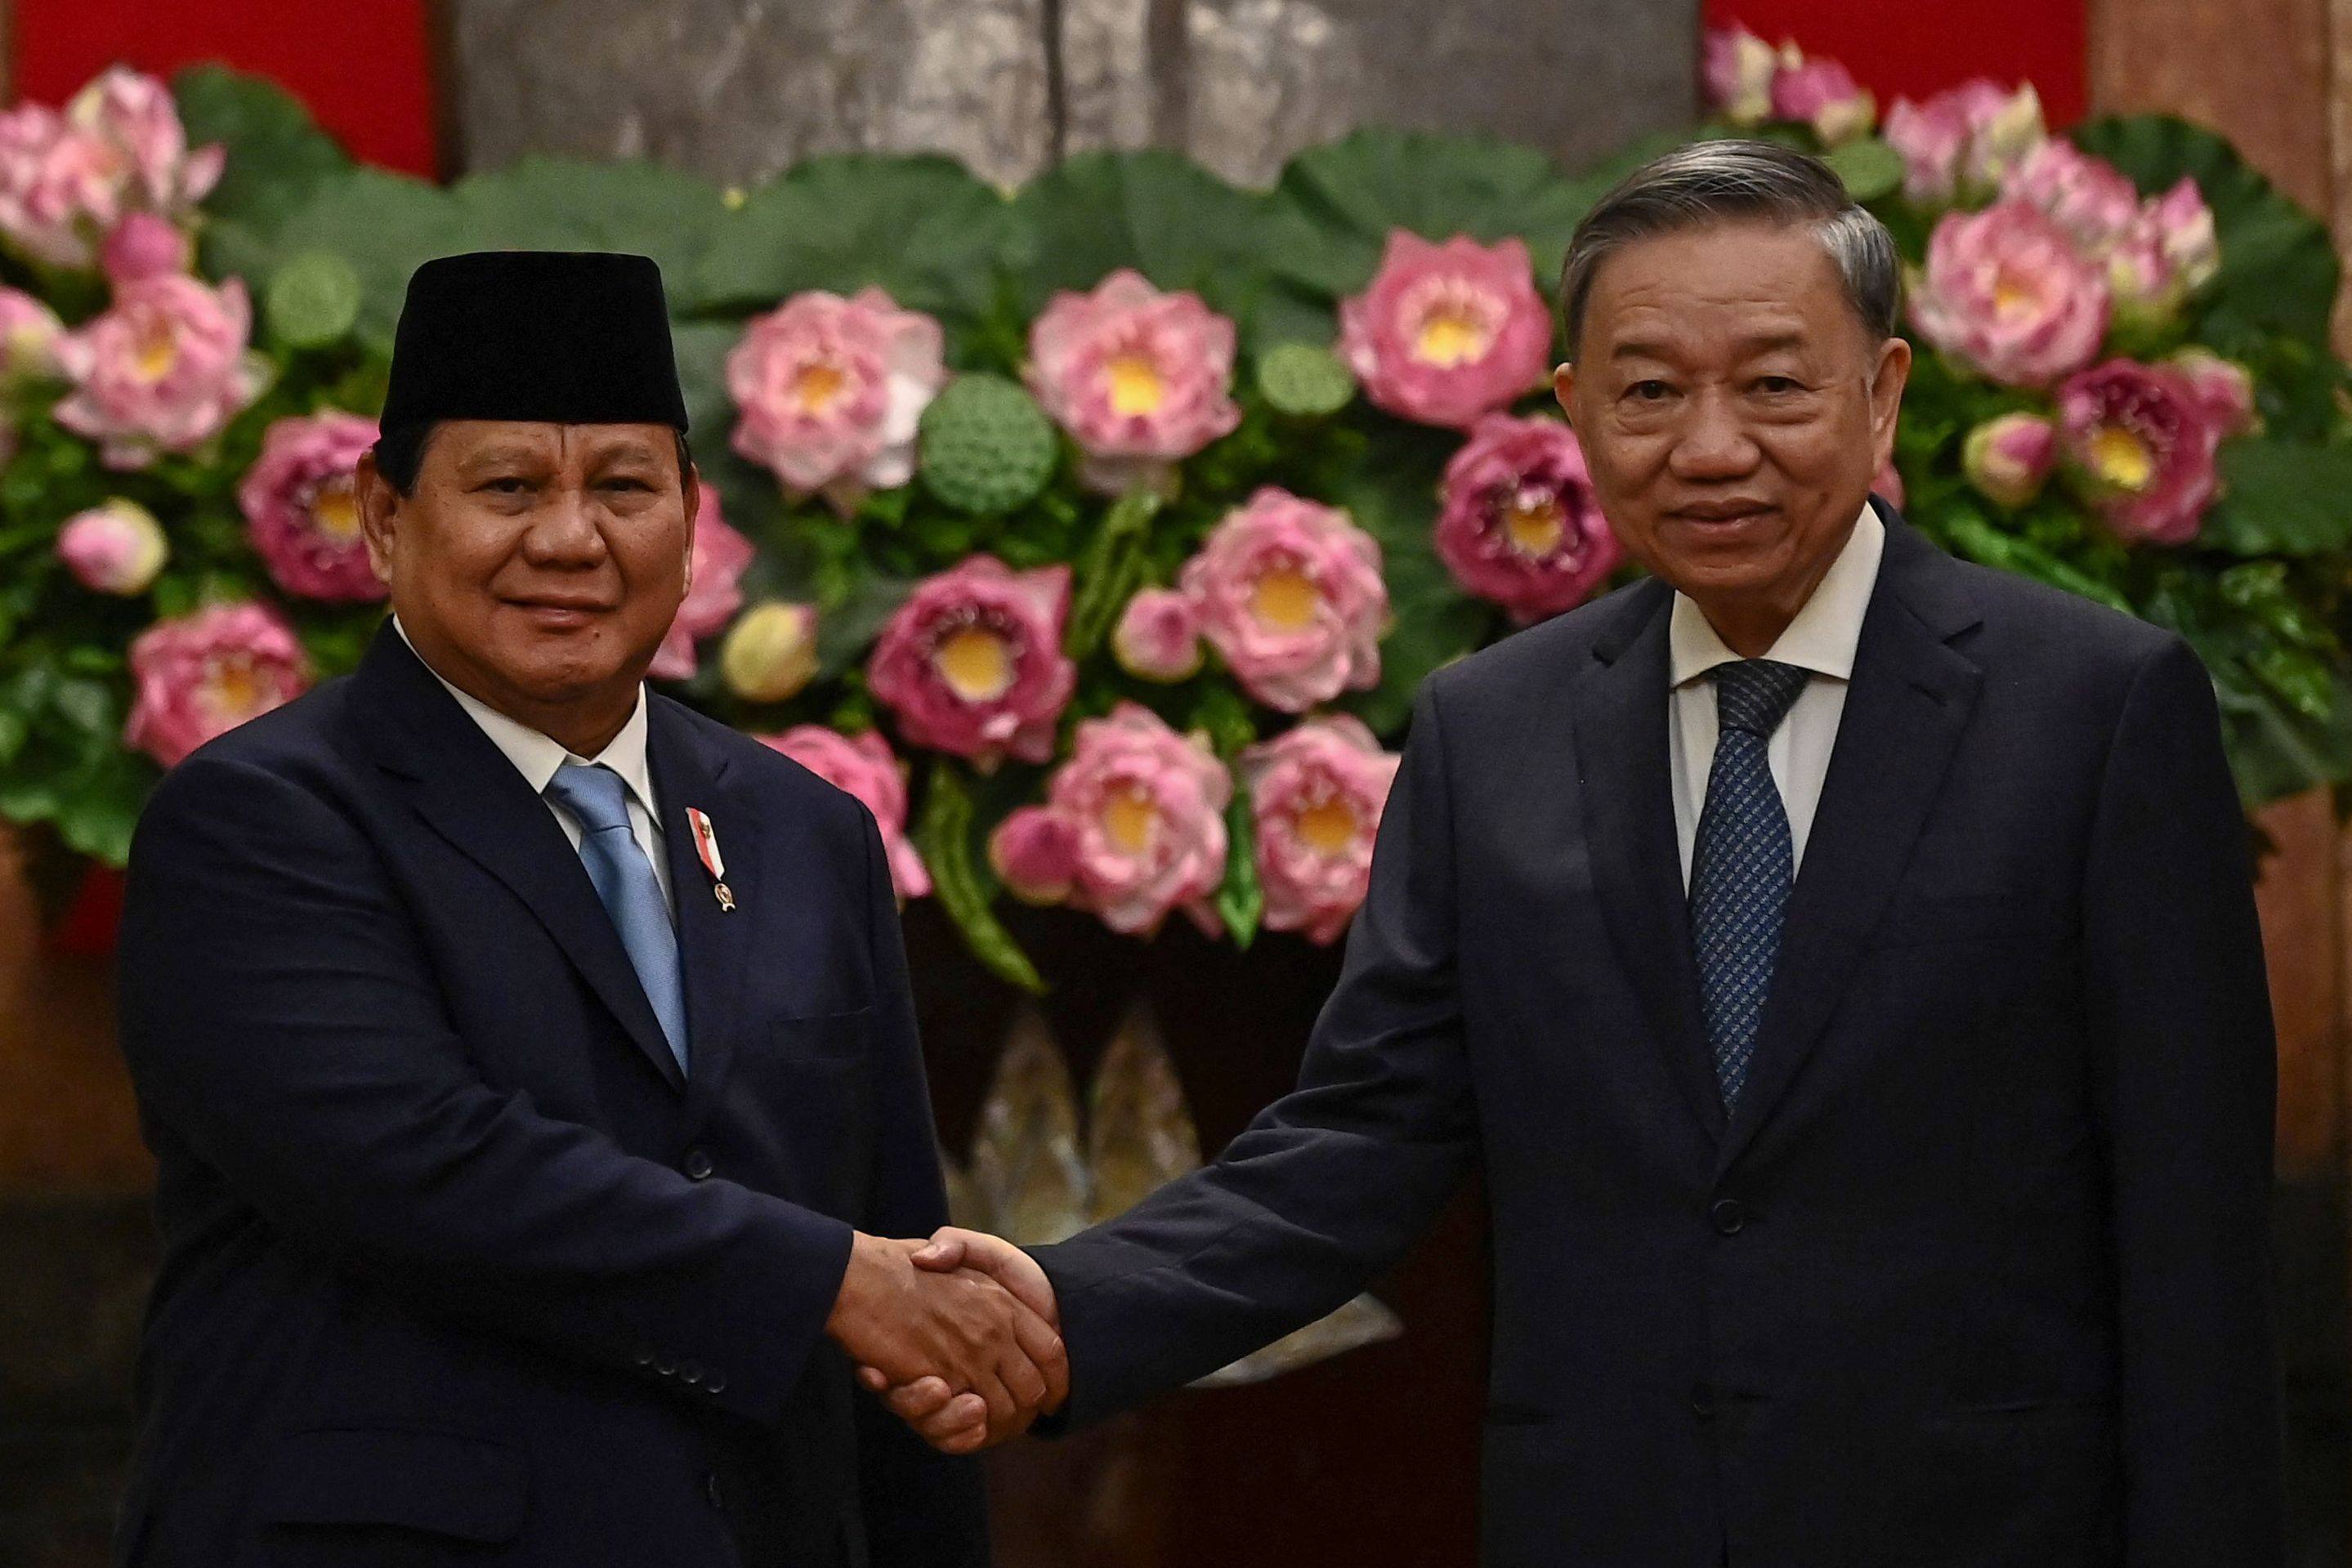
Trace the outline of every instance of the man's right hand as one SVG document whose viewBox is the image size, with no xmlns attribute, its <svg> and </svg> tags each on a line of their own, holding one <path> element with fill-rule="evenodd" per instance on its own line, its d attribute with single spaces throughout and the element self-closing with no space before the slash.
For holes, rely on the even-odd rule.
<svg viewBox="0 0 2352 1568">
<path fill-rule="evenodd" d="M 920 1386 L 942 1392 L 938 1409 L 955 1414 L 955 1445 L 934 1442 L 952 1452 L 966 1452 L 1018 1435 L 1045 1408 L 1057 1407 L 1067 1392 L 1067 1364 L 1054 1323 L 986 1271 L 940 1260 L 940 1243 L 892 1240 L 860 1233 L 855 1239 L 849 1264 L 825 1331 L 860 1367 L 867 1386 Z"/>
<path fill-rule="evenodd" d="M 860 1367 L 859 1381 L 928 1441 L 945 1453 L 971 1453 L 1003 1441 L 1026 1428 L 1036 1413 L 1057 1410 L 1067 1394 L 1066 1359 L 1060 1364 L 1060 1376 L 1043 1405 L 1015 1425 L 1005 1427 L 978 1398 L 960 1393 L 940 1375 L 928 1375 L 911 1380 L 893 1376 L 887 1368 L 870 1363 Z M 921 1270 L 948 1275 L 977 1271 L 993 1279 L 1045 1324 L 1059 1329 L 1058 1305 L 1049 1278 L 1033 1258 L 1013 1244 L 983 1233 L 950 1227 L 936 1231 L 931 1242 L 911 1253 L 911 1262 Z"/>
</svg>

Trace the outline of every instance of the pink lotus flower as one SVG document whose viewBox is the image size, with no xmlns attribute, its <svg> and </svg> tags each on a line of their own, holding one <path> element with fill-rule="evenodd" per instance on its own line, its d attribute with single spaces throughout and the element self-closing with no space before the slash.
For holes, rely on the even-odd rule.
<svg viewBox="0 0 2352 1568">
<path fill-rule="evenodd" d="M 778 735 L 757 737 L 762 743 L 802 764 L 821 778 L 859 800 L 876 818 L 884 843 L 896 894 L 900 901 L 929 894 L 933 885 L 923 861 L 905 833 L 909 802 L 901 764 L 885 738 L 871 729 L 850 737 L 820 725 L 797 725 Z"/>
<path fill-rule="evenodd" d="M 1171 910 L 1181 908 L 1206 933 L 1216 936 L 1223 928 L 1211 900 L 1224 876 L 1228 841 L 1223 814 L 1231 798 L 1231 779 L 1201 737 L 1181 737 L 1146 707 L 1123 702 L 1108 716 L 1078 725 L 1072 756 L 1055 773 L 1048 788 L 1047 808 L 1072 825 L 1077 852 L 1069 901 L 1123 934 L 1151 935 Z"/>
<path fill-rule="evenodd" d="M 2140 197 L 2131 181 L 2110 163 L 2084 152 L 2062 139 L 2041 141 L 2010 173 L 2002 184 L 2002 197 L 2027 202 L 2050 214 L 2088 256 L 2102 257 L 2133 228 L 2140 214 Z"/>
<path fill-rule="evenodd" d="M 124 733 L 125 745 L 146 753 L 168 768 L 210 739 L 295 697 L 310 685 L 310 662 L 291 628 L 278 612 L 257 601 L 211 604 L 186 616 L 155 622 L 132 640 L 128 657 L 135 693 Z"/>
<path fill-rule="evenodd" d="M 1037 905 L 1059 904 L 1068 899 L 1076 882 L 1079 856 L 1079 833 L 1075 821 L 1052 807 L 1033 806 L 1017 809 L 1003 819 L 989 838 L 988 853 L 991 865 L 1007 890 L 1023 902 Z"/>
<path fill-rule="evenodd" d="M 1734 124 L 1751 127 L 1764 123 L 1773 115 L 1773 86 L 1783 62 L 1780 52 L 1744 26 L 1707 28 L 1702 44 L 1702 79 L 1706 102 Z"/>
<path fill-rule="evenodd" d="M 2042 386 L 2088 364 L 2099 350 L 2109 320 L 2109 297 L 2102 272 L 2080 255 L 2067 234 L 2047 214 L 2023 201 L 2006 199 L 1980 212 L 1947 214 L 1930 237 L 1925 274 L 1912 306 L 1913 319 L 1930 342 L 2000 382 Z"/>
<path fill-rule="evenodd" d="M 226 147 L 216 144 L 191 152 L 171 92 L 159 78 L 117 66 L 94 78 L 68 103 L 64 117 L 71 128 L 96 140 L 113 154 L 129 203 L 167 216 L 184 215 L 216 184 L 225 167 Z"/>
<path fill-rule="evenodd" d="M 94 591 L 127 598 L 143 593 L 153 582 L 167 557 L 168 548 L 163 530 L 152 513 L 132 501 L 118 497 L 73 516 L 63 525 L 55 546 L 58 555 L 79 582 Z"/>
<path fill-rule="evenodd" d="M 1236 340 L 1234 323 L 1212 311 L 1192 292 L 1163 294 L 1131 268 L 1110 274 L 1090 293 L 1056 292 L 1032 329 L 1027 382 L 1041 404 L 1087 454 L 1080 476 L 1094 489 L 1115 494 L 1139 483 L 1159 483 L 1174 462 L 1189 457 L 1237 427 L 1241 415 L 1230 394 Z"/>
<path fill-rule="evenodd" d="M 2250 372 L 2242 365 L 2194 345 L 2176 351 L 2164 363 L 2186 377 L 2224 439 L 2252 430 L 2257 422 L 2253 386 Z"/>
<path fill-rule="evenodd" d="M 922 581 L 883 627 L 868 665 L 872 695 L 894 711 L 906 741 L 993 766 L 1005 753 L 1033 764 L 1052 756 L 1055 724 L 1076 688 L 1076 668 L 1061 648 L 1070 594 L 1070 570 L 1063 564 L 1016 573 L 992 556 L 981 555 Z"/>
<path fill-rule="evenodd" d="M 1876 118 L 1874 96 L 1861 87 L 1845 66 L 1831 58 L 1812 57 L 1792 67 L 1784 65 L 1773 78 L 1770 89 L 1772 118 L 1807 123 L 1825 144 L 1834 146 L 1869 132 Z"/>
<path fill-rule="evenodd" d="M 2221 430 L 2189 377 L 2170 367 L 2116 360 L 2070 378 L 2057 391 L 2061 443 L 2070 471 L 2108 526 L 2128 541 L 2176 545 L 2192 541 L 2220 486 L 2216 460 Z"/>
<path fill-rule="evenodd" d="M 58 268 L 86 268 L 94 257 L 99 235 L 113 225 L 121 209 L 118 161 L 103 143 L 69 127 L 61 116 L 47 106 L 26 103 L 0 114 L 0 232 L 14 249 L 37 263 Z"/>
<path fill-rule="evenodd" d="M 1550 369 L 1551 329 L 1549 311 L 1536 288 L 1528 247 L 1515 236 L 1488 248 L 1461 235 L 1438 246 L 1402 229 L 1391 233 L 1380 269 L 1366 291 L 1341 302 L 1339 351 L 1378 406 L 1409 420 L 1466 430 L 1487 412 L 1504 407 L 1544 381 Z"/>
<path fill-rule="evenodd" d="M 2132 225 L 2107 253 L 2110 287 L 2119 314 L 2136 322 L 2160 325 L 2168 322 L 2189 295 L 2210 281 L 2219 272 L 2220 256 L 2213 215 L 2192 179 L 2185 177 L 2166 194 L 2143 205 Z"/>
<path fill-rule="evenodd" d="M 58 349 L 66 329 L 47 305 L 21 290 L 0 287 L 0 382 L 14 383 L 58 374 Z"/>
<path fill-rule="evenodd" d="M 2046 138 L 2041 106 L 2034 88 L 2027 83 L 2012 92 L 1986 78 L 1978 78 L 1916 103 L 1899 98 L 1886 114 L 1883 135 L 1905 160 L 1906 197 L 1921 204 L 1939 204 L 1970 197 L 1996 187 L 2011 170 Z"/>
<path fill-rule="evenodd" d="M 251 312 L 244 283 L 233 277 L 215 289 L 191 277 L 168 276 L 144 278 L 118 289 L 112 308 L 58 341 L 58 357 L 75 389 L 55 410 L 59 424 L 101 443 L 101 461 L 114 468 L 144 467 L 163 452 L 186 452 L 214 438 L 259 394 L 268 367 L 247 349 Z"/>
<path fill-rule="evenodd" d="M 182 220 L 219 179 L 226 150 L 216 144 L 190 153 L 170 93 L 157 78 L 114 67 L 89 83 L 61 114 L 42 105 L 26 104 L 0 115 L 0 233 L 20 254 L 48 267 L 80 270 L 95 260 L 100 241 L 127 212 L 144 211 L 173 221 Z"/>
<path fill-rule="evenodd" d="M 824 291 L 803 291 L 751 323 L 726 360 L 727 386 L 740 413 L 731 439 L 735 452 L 772 470 L 784 488 L 797 497 L 818 492 L 845 516 L 872 490 L 896 488 L 912 477 L 919 418 L 945 382 L 942 331 L 936 319 L 900 308 L 885 290 L 870 286 L 848 299 Z"/>
<path fill-rule="evenodd" d="M 1207 639 L 1250 695 L 1282 711 L 1298 713 L 1348 690 L 1377 685 L 1381 669 L 1378 644 L 1390 613 L 1380 546 L 1339 511 L 1267 486 L 1222 520 L 1181 574 L 1181 590 L 1193 601 Z"/>
<path fill-rule="evenodd" d="M 1162 589 L 1144 589 L 1131 597 L 1112 636 L 1116 662 L 1130 675 L 1160 683 L 1181 682 L 1199 671 L 1203 662 L 1199 615 L 1191 600 L 1181 591 Z"/>
<path fill-rule="evenodd" d="M 143 212 L 131 214 L 119 222 L 106 238 L 100 254 L 103 270 L 115 287 L 147 277 L 188 271 L 193 256 L 193 244 L 184 232 L 161 216 Z"/>
<path fill-rule="evenodd" d="M 649 664 L 647 674 L 655 679 L 679 681 L 690 679 L 698 671 L 697 642 L 720 632 L 742 605 L 739 578 L 756 557 L 756 549 L 747 538 L 725 522 L 717 486 L 701 484 L 690 549 L 691 581 L 670 628 Z"/>
<path fill-rule="evenodd" d="M 2049 420 L 2025 413 L 2011 413 L 1983 423 L 1971 431 L 1964 442 L 1962 463 L 1966 476 L 1978 491 L 2002 507 L 2015 508 L 2028 504 L 2039 494 L 2057 461 L 2057 431 Z"/>
<path fill-rule="evenodd" d="M 1401 758 L 1382 751 L 1369 727 L 1353 716 L 1328 716 L 1308 719 L 1273 740 L 1250 748 L 1240 760 L 1250 785 L 1259 874 L 1265 894 L 1265 924 L 1272 930 L 1300 930 L 1314 943 L 1328 945 L 1341 934 L 1366 894 L 1377 830 Z"/>
<path fill-rule="evenodd" d="M 355 497 L 355 465 L 379 435 L 374 420 L 331 409 L 313 415 L 283 417 L 272 423 L 265 434 L 260 453 L 238 487 L 251 540 L 276 584 L 290 595 L 329 601 L 367 602 L 383 600 L 389 591 L 371 568 Z"/>
<path fill-rule="evenodd" d="M 1526 624 L 1580 604 L 1622 559 L 1622 549 L 1598 507 L 1580 444 L 1570 427 L 1557 420 L 1494 413 L 1482 418 L 1445 467 L 1433 543 L 1440 558 L 1464 591 L 1504 605 L 1517 623 Z"/>
</svg>

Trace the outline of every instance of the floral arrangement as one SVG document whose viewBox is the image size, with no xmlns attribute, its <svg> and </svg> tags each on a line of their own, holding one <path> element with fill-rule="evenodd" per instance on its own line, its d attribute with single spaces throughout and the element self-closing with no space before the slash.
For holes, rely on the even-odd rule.
<svg viewBox="0 0 2352 1568">
<path fill-rule="evenodd" d="M 383 613 L 352 503 L 406 273 L 426 256 L 499 245 L 641 249 L 664 266 L 704 487 L 693 589 L 650 671 L 657 683 L 858 795 L 881 822 L 901 898 L 935 898 L 998 974 L 1043 984 L 997 917 L 1002 899 L 1066 906 L 1140 936 L 1175 916 L 1245 945 L 1263 928 L 1335 941 L 1360 904 L 1414 685 L 1437 665 L 1600 593 L 1632 572 L 1595 506 L 1581 453 L 1544 388 L 1560 347 L 1545 292 L 1577 219 L 1625 164 L 1571 178 L 1535 152 L 1488 140 L 1370 131 L 1300 154 L 1271 192 L 1238 191 L 1168 152 L 1084 155 L 1009 194 L 937 157 L 820 157 L 749 192 L 649 166 L 535 160 L 444 188 L 353 165 L 275 88 L 212 68 L 165 84 L 118 68 L 58 109 L 23 104 L 0 117 L 0 813 L 116 864 L 153 780 L 203 741 L 354 665 Z M 1843 68 L 1733 30 L 1710 37 L 1703 70 L 1718 119 L 1694 133 L 1780 136 L 1822 151 L 1904 243 L 1919 360 L 1888 492 L 1950 549 L 2148 616 L 2189 635 L 2212 667 L 2247 801 L 2352 776 L 2352 717 L 2337 622 L 2352 530 L 2352 465 L 2325 326 L 2337 273 L 2326 234 L 2206 134 L 2169 120 L 2116 120 L 2051 138 L 2031 94 L 1979 82 L 1885 114 Z"/>
</svg>

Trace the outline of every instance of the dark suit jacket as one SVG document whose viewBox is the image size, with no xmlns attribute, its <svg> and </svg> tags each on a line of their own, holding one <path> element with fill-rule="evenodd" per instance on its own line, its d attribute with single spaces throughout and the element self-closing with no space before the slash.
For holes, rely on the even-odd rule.
<svg viewBox="0 0 2352 1568">
<path fill-rule="evenodd" d="M 648 748 L 680 928 L 693 1074 L 683 1080 L 587 872 L 548 808 L 386 622 L 357 671 L 206 745 L 164 778 L 135 836 L 120 951 L 121 1032 L 158 1170 L 164 1260 L 151 1304 L 138 1381 L 141 1429 L 117 1559 L 164 1567 L 446 1563 L 652 1568 L 746 1564 L 983 1563 L 988 1556 L 977 1470 L 931 1454 L 864 1395 L 822 1330 L 843 1274 L 853 1228 L 923 1235 L 945 1215 L 891 881 L 871 815 L 792 761 L 660 695 L 650 697 Z M 690 805 L 712 818 L 739 907 L 722 915 L 685 826 Z"/>
<path fill-rule="evenodd" d="M 1484 1456 L 1483 1561 L 1499 1568 L 1900 1568 L 2111 1564 L 2268 1568 L 2281 1562 L 2280 1442 L 2266 1233 L 2275 1066 L 2245 838 L 2206 672 L 2180 639 L 2091 603 L 1951 559 L 1893 515 L 1745 1095 L 1727 1124 L 1705 1043 L 1669 793 L 1666 586 L 1651 580 L 1503 642 L 1425 683 L 1339 985 L 1318 1021 L 1298 1084 L 1204 1170 L 1041 1258 L 1059 1291 L 1080 1422 L 1205 1372 L 1340 1304 L 1404 1250 L 1473 1166 L 1483 1166 L 1492 1206 L 1493 1341 Z"/>
</svg>

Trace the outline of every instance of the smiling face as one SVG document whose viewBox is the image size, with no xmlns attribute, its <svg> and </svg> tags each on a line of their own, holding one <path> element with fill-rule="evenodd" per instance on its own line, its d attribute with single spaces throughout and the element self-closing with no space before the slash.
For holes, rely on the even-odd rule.
<svg viewBox="0 0 2352 1568">
<path fill-rule="evenodd" d="M 638 682 L 675 617 L 688 583 L 696 476 L 679 469 L 677 443 L 668 425 L 450 421 L 437 425 L 426 444 L 413 495 L 403 497 L 376 469 L 372 454 L 361 462 L 357 494 L 371 559 L 418 654 L 453 684 L 585 756 L 600 750 L 635 709 Z"/>
<path fill-rule="evenodd" d="M 1901 338 L 1879 340 L 1862 324 L 1828 251 L 1807 225 L 1727 223 L 1633 240 L 1601 261 L 1592 278 L 1572 364 L 1559 371 L 1555 386 L 1582 444 L 1600 506 L 1629 554 L 1696 601 L 1727 643 L 1745 656 L 1759 656 L 1804 604 L 1844 544 L 1878 469 L 1889 455 L 1910 351 Z"/>
</svg>

